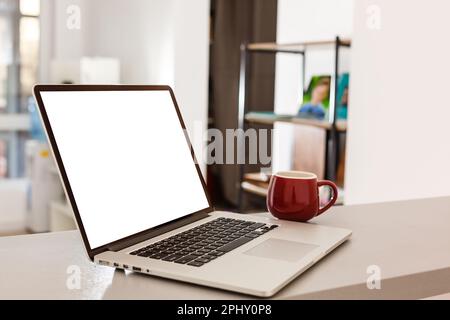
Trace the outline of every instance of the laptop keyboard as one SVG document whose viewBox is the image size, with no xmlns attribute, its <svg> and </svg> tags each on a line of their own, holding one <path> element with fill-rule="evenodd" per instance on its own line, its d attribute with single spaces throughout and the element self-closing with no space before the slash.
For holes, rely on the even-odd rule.
<svg viewBox="0 0 450 320">
<path fill-rule="evenodd" d="M 237 219 L 225 218 L 222 217 L 198 226 L 163 240 L 131 252 L 130 254 L 160 260 L 199 267 L 235 249 L 252 240 L 279 226 L 276 225 L 270 225 Z"/>
</svg>

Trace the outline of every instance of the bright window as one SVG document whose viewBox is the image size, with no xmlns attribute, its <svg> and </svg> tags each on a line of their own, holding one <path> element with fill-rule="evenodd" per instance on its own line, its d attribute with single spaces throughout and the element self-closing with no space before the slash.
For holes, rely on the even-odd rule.
<svg viewBox="0 0 450 320">
<path fill-rule="evenodd" d="M 0 0 L 0 117 L 5 117 L 9 114 L 18 113 L 24 114 L 28 112 L 28 102 L 32 94 L 32 87 L 37 82 L 39 55 L 40 27 L 39 21 L 40 5 L 40 0 Z M 24 150 L 25 142 L 28 138 L 28 133 L 12 127 L 0 128 L 0 177 L 19 177 L 24 175 L 25 154 Z M 9 123 L 6 118 L 2 123 Z"/>
<path fill-rule="evenodd" d="M 40 1 L 38 0 L 21 0 L 20 3 L 20 12 L 22 15 L 37 16 L 40 14 Z"/>
</svg>

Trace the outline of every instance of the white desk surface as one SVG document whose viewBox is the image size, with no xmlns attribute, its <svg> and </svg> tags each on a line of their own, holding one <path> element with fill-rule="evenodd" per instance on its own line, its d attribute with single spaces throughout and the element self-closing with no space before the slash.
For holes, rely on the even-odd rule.
<svg viewBox="0 0 450 320">
<path fill-rule="evenodd" d="M 355 206 L 335 207 L 328 213 L 313 222 L 326 225 L 345 227 L 353 230 L 352 239 L 340 247 L 290 284 L 276 295 L 274 299 L 360 299 L 413 299 L 431 297 L 450 292 L 450 197 L 429 199 Z M 22 298 L 29 299 L 213 299 L 238 299 L 251 297 L 129 272 L 116 271 L 112 268 L 94 265 L 87 258 L 77 230 L 57 233 L 0 238 L 0 299 Z M 381 267 L 381 290 L 368 290 L 366 283 L 368 277 L 367 268 L 370 264 Z M 67 268 L 72 265 L 80 266 L 81 273 L 81 289 L 67 289 L 66 282 L 68 278 Z"/>
</svg>

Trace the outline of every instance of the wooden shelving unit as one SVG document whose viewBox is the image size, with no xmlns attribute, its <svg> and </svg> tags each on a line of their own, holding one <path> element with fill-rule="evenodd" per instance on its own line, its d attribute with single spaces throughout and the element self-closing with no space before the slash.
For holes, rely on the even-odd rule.
<svg viewBox="0 0 450 320">
<path fill-rule="evenodd" d="M 336 37 L 335 39 L 322 41 L 313 41 L 297 43 L 280 44 L 276 43 L 250 43 L 241 45 L 241 53 L 238 108 L 238 128 L 245 130 L 247 125 L 258 124 L 273 125 L 276 121 L 316 127 L 326 130 L 326 178 L 335 181 L 336 179 L 339 156 L 339 134 L 347 131 L 347 121 L 338 121 L 336 114 L 339 67 L 339 54 L 342 47 L 351 47 L 351 39 L 343 39 Z M 270 54 L 285 53 L 299 55 L 303 66 L 301 77 L 305 86 L 305 80 L 306 52 L 309 50 L 334 50 L 334 67 L 330 92 L 330 103 L 328 115 L 328 119 L 324 120 L 315 120 L 282 115 L 268 115 L 252 113 L 247 113 L 248 109 L 248 78 L 249 60 L 253 54 Z M 265 195 L 260 186 L 252 185 L 250 181 L 245 181 L 245 170 L 242 165 L 240 175 L 239 193 L 240 197 L 239 203 L 242 207 L 243 199 L 243 192 L 249 192 L 260 195 Z M 245 143 L 238 147 L 245 148 Z"/>
<path fill-rule="evenodd" d="M 254 52 L 259 51 L 271 52 L 276 53 L 297 53 L 304 54 L 308 49 L 321 50 L 319 49 L 328 50 L 332 46 L 336 44 L 336 39 L 331 40 L 319 41 L 311 41 L 296 43 L 281 44 L 273 43 L 253 43 L 247 44 L 247 49 Z M 339 39 L 340 46 L 351 47 L 351 39 Z"/>
</svg>

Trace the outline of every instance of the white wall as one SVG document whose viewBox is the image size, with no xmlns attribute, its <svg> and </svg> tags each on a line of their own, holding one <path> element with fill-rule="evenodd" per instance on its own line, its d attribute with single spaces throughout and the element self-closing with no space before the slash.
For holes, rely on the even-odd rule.
<svg viewBox="0 0 450 320">
<path fill-rule="evenodd" d="M 277 33 L 277 43 L 293 43 L 312 40 L 326 40 L 333 39 L 338 35 L 345 38 L 351 36 L 353 20 L 353 0 L 278 0 Z M 295 55 L 287 54 L 279 54 L 277 58 L 275 104 L 277 112 L 295 114 L 298 110 L 301 99 L 301 90 L 302 84 L 300 80 L 302 71 L 301 58 Z M 331 50 L 307 51 L 306 77 L 307 84 L 311 75 L 323 73 L 332 74 L 334 63 L 332 47 Z M 343 70 L 348 70 L 348 57 L 343 51 Z"/>
<path fill-rule="evenodd" d="M 449 100 L 450 46 L 448 40 L 450 2 L 443 0 L 426 1 L 388 0 L 357 0 L 355 4 L 355 17 L 352 56 L 348 143 L 346 170 L 346 200 L 348 204 L 450 195 L 450 132 L 449 128 L 450 110 Z M 379 30 L 368 27 L 368 5 L 378 5 L 381 16 Z"/>
<path fill-rule="evenodd" d="M 208 72 L 209 36 L 209 0 L 186 1 L 174 0 L 43 0 L 44 9 L 53 19 L 43 22 L 43 43 L 52 49 L 50 53 L 45 53 L 46 59 L 76 60 L 83 56 L 119 57 L 121 65 L 121 82 L 125 84 L 168 84 L 173 87 L 182 113 L 189 132 L 193 135 L 195 122 L 205 130 L 207 123 Z M 67 6 L 71 4 L 79 5 L 81 9 L 81 30 L 66 29 Z M 196 154 L 202 152 L 201 144 L 195 144 Z M 48 73 L 44 71 L 42 81 L 49 81 L 45 77 Z M 48 62 L 41 61 L 45 67 Z M 202 169 L 207 168 L 203 164 Z"/>
<path fill-rule="evenodd" d="M 120 59 L 122 72 L 121 83 L 147 84 L 154 83 L 166 83 L 173 84 L 174 73 L 173 66 L 173 36 L 172 1 L 152 0 L 133 0 L 129 1 L 117 0 L 91 0 L 83 13 L 85 17 L 82 28 L 86 43 L 86 47 L 83 53 L 90 56 L 103 56 L 116 57 Z"/>
<path fill-rule="evenodd" d="M 200 131 L 207 130 L 208 108 L 209 48 L 209 9 L 210 0 L 197 0 L 193 1 L 179 0 L 175 0 L 174 20 L 176 21 L 175 26 L 174 49 L 174 71 L 175 69 L 174 85 L 178 102 L 185 122 L 188 128 L 195 151 L 199 162 L 203 161 L 206 152 Z M 206 176 L 206 166 L 204 163 L 201 167 L 204 175 Z"/>
<path fill-rule="evenodd" d="M 338 35 L 344 38 L 351 37 L 353 26 L 353 0 L 278 0 L 277 33 L 277 43 L 294 43 L 312 40 L 326 40 L 333 39 Z M 301 89 L 303 85 L 301 81 L 302 68 L 300 56 L 287 54 L 278 54 L 276 62 L 275 109 L 278 114 L 297 114 L 302 98 Z M 275 127 L 276 131 L 273 145 L 274 149 L 273 170 L 277 171 L 291 168 L 292 150 L 291 146 L 293 137 L 292 126 L 280 124 Z M 332 74 L 334 65 L 334 50 L 329 50 L 309 51 L 306 56 L 307 61 L 306 70 L 306 83 L 308 83 L 312 74 Z M 341 57 L 341 71 L 349 71 L 349 52 L 343 49 Z"/>
</svg>

